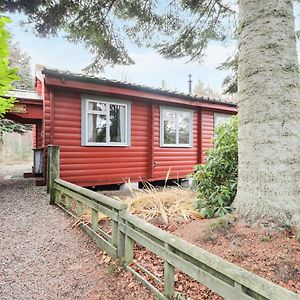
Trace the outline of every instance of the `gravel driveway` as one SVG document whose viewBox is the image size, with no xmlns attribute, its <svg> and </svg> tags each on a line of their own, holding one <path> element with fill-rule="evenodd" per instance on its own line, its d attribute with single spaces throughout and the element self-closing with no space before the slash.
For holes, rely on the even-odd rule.
<svg viewBox="0 0 300 300">
<path fill-rule="evenodd" d="M 128 274 L 122 270 L 112 273 L 108 265 L 101 262 L 102 252 L 96 248 L 92 241 L 78 229 L 71 229 L 69 217 L 57 207 L 48 205 L 47 195 L 44 187 L 35 187 L 33 179 L 3 179 L 7 174 L 0 165 L 0 300 L 10 299 L 27 300 L 40 299 L 91 299 L 95 300 L 116 299 L 152 299 L 152 295 L 143 287 L 138 284 L 128 284 Z"/>
</svg>

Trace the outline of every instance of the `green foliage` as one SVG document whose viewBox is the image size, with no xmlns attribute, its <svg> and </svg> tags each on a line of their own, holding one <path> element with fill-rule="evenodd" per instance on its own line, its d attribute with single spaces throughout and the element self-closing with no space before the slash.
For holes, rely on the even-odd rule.
<svg viewBox="0 0 300 300">
<path fill-rule="evenodd" d="M 9 53 L 8 48 L 8 40 L 10 36 L 9 32 L 5 28 L 6 23 L 10 23 L 10 19 L 5 17 L 0 17 L 0 95 L 5 95 L 13 88 L 11 83 L 18 79 L 17 72 L 18 72 L 17 68 L 12 68 L 9 66 L 8 57 Z M 12 107 L 14 102 L 14 98 L 9 98 L 7 99 L 0 96 L 0 118 L 3 117 L 4 113 Z"/>
<path fill-rule="evenodd" d="M 204 232 L 202 239 L 205 242 L 214 242 L 218 239 L 218 235 L 223 235 L 227 234 L 228 230 L 230 230 L 235 224 L 235 218 L 232 214 L 228 214 L 223 217 L 219 218 L 214 222 L 209 225 L 209 229 L 208 227 Z"/>
<path fill-rule="evenodd" d="M 237 189 L 238 159 L 237 130 L 237 116 L 230 118 L 226 124 L 222 124 L 215 129 L 214 148 L 207 151 L 207 160 L 206 164 L 197 166 L 196 171 L 193 177 L 193 180 L 198 192 L 198 203 L 197 207 L 203 216 L 209 218 L 223 216 L 231 211 L 231 205 L 236 194 Z"/>
<path fill-rule="evenodd" d="M 296 227 L 295 230 L 295 236 L 297 241 L 300 242 L 300 227 Z"/>
<path fill-rule="evenodd" d="M 90 1 L 76 1 L 72 0 L 50 1 L 41 0 L 27 1 L 23 0 L 15 1 L 5 0 L 0 7 L 2 11 L 16 12 L 21 11 L 26 14 L 37 35 L 42 36 L 56 35 L 61 29 L 65 32 L 68 40 L 75 43 L 82 43 L 94 56 L 94 60 L 87 70 L 94 73 L 100 71 L 105 65 L 126 64 L 132 64 L 133 62 L 125 46 L 129 40 L 139 46 L 152 46 L 160 53 L 166 57 L 185 57 L 200 60 L 209 41 L 216 40 L 223 41 L 234 33 L 236 22 L 236 14 L 231 8 L 229 4 L 222 0 L 211 0 L 193 1 L 189 0 L 177 1 L 149 0 L 136 0 L 118 1 L 112 0 Z"/>
<path fill-rule="evenodd" d="M 229 70 L 231 73 L 223 79 L 223 94 L 236 94 L 238 91 L 238 75 L 237 77 L 238 71 L 238 54 L 236 53 L 235 55 L 226 59 L 226 61 L 221 64 L 217 69 L 222 70 Z"/>
<path fill-rule="evenodd" d="M 210 223 L 210 227 L 211 231 L 216 232 L 224 232 L 228 230 L 234 226 L 234 224 L 235 220 L 233 216 L 229 214 L 230 215 L 223 216 L 225 217 L 220 218 L 215 222 L 211 224 Z"/>
<path fill-rule="evenodd" d="M 12 86 L 17 89 L 34 89 L 34 80 L 31 72 L 30 63 L 30 57 L 26 53 L 22 51 L 19 44 L 13 42 L 10 38 L 9 43 L 9 59 L 8 57 L 10 67 L 18 68 L 18 75 L 20 79 L 12 83 Z M 4 132 L 15 132 L 23 135 L 27 131 L 32 129 L 32 126 L 27 124 L 23 124 L 10 120 L 4 119 L 0 119 L 0 143 L 3 135 L 1 133 Z"/>
<path fill-rule="evenodd" d="M 29 130 L 33 129 L 32 128 L 32 125 L 28 124 L 22 124 L 11 120 L 5 119 L 0 119 L 0 133 L 2 132 L 6 132 L 10 133 L 13 132 L 21 134 L 23 134 Z M 1 136 L 0 134 L 0 138 L 1 140 Z"/>
<path fill-rule="evenodd" d="M 270 242 L 271 238 L 271 235 L 268 233 L 267 233 L 263 235 L 261 239 L 262 242 Z"/>
</svg>

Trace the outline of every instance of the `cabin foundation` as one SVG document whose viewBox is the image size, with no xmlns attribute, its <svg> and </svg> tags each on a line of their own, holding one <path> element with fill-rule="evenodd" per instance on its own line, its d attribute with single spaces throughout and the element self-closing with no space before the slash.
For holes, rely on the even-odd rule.
<svg viewBox="0 0 300 300">
<path fill-rule="evenodd" d="M 139 189 L 139 182 L 127 182 L 122 184 L 121 184 L 119 189 L 122 190 L 128 190 Z"/>
</svg>

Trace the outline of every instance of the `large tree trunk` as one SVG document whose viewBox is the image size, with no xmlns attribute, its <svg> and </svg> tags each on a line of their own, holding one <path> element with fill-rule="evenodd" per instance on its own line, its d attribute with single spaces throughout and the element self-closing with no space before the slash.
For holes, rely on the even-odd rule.
<svg viewBox="0 0 300 300">
<path fill-rule="evenodd" d="M 297 58 L 293 11 L 292 0 L 239 0 L 240 11 L 239 38 L 239 68 L 238 72 L 239 90 L 239 159 L 238 190 L 236 198 L 233 204 L 238 214 L 251 220 L 286 222 L 300 225 L 300 118 L 299 67 Z"/>
</svg>

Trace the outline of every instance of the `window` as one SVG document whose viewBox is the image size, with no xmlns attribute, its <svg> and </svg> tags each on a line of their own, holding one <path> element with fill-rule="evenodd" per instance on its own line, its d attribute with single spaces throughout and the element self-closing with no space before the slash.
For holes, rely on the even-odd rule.
<svg viewBox="0 0 300 300">
<path fill-rule="evenodd" d="M 223 124 L 227 122 L 228 120 L 232 115 L 228 114 L 220 113 L 214 113 L 214 128 L 218 127 L 221 124 Z"/>
<path fill-rule="evenodd" d="M 88 97 L 82 99 L 82 145 L 93 146 L 128 146 L 130 143 L 130 103 L 126 101 Z"/>
<path fill-rule="evenodd" d="M 192 147 L 193 136 L 193 111 L 184 109 L 177 108 L 161 107 L 160 112 L 160 143 L 161 147 Z"/>
</svg>

